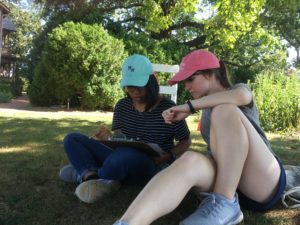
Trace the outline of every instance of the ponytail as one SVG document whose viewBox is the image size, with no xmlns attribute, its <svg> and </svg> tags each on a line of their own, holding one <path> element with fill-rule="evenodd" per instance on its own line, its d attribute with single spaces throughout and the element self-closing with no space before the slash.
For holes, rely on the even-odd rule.
<svg viewBox="0 0 300 225">
<path fill-rule="evenodd" d="M 214 75 L 215 77 L 222 86 L 226 88 L 230 87 L 232 85 L 229 79 L 228 71 L 227 70 L 226 66 L 224 62 L 220 60 L 219 62 L 220 66 L 219 68 L 213 69 L 199 70 L 194 73 L 195 74 L 209 75 L 210 76 Z"/>
</svg>

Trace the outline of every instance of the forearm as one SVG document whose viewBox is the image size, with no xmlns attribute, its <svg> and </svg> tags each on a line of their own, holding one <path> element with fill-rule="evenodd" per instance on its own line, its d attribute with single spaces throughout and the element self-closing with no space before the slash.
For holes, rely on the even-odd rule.
<svg viewBox="0 0 300 225">
<path fill-rule="evenodd" d="M 246 105 L 250 103 L 252 99 L 252 95 L 251 94 L 247 89 L 243 88 L 239 88 L 232 90 L 228 90 L 212 94 L 199 98 L 200 99 L 191 100 L 191 102 L 196 111 L 197 110 L 208 108 L 211 108 L 217 105 L 222 104 L 233 104 L 239 106 Z"/>
</svg>

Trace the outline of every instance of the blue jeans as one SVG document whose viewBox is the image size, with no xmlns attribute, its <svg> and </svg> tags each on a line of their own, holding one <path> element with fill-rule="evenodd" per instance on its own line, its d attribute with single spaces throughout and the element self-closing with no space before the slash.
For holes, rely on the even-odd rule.
<svg viewBox="0 0 300 225">
<path fill-rule="evenodd" d="M 109 147 L 96 140 L 90 138 L 85 135 L 78 133 L 69 133 L 64 140 L 64 148 L 70 162 L 81 176 L 81 178 L 89 171 L 96 171 L 100 179 L 117 180 L 125 183 L 142 185 L 146 184 L 154 175 L 160 171 L 161 167 L 155 164 L 153 160 L 144 153 L 133 148 L 127 147 L 119 147 L 113 150 Z"/>
</svg>

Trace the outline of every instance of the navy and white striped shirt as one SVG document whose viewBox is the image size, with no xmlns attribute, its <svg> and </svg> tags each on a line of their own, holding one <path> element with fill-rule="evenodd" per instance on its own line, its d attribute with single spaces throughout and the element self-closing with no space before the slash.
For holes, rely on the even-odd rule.
<svg viewBox="0 0 300 225">
<path fill-rule="evenodd" d="M 124 98 L 119 100 L 115 107 L 113 118 L 112 126 L 112 130 L 121 129 L 122 133 L 126 135 L 127 138 L 142 141 L 146 143 L 155 143 L 159 145 L 164 152 L 169 152 L 174 146 L 174 139 L 178 141 L 189 138 L 190 133 L 185 121 L 182 121 L 171 124 L 166 124 L 162 116 L 162 112 L 167 109 L 175 105 L 173 101 L 165 99 L 162 99 L 157 107 L 150 111 L 144 112 L 140 112 L 135 109 L 130 98 Z"/>
</svg>

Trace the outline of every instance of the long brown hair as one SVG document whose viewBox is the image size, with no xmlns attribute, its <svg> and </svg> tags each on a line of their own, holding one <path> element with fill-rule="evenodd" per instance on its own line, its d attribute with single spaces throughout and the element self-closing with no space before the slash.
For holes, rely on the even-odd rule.
<svg viewBox="0 0 300 225">
<path fill-rule="evenodd" d="M 230 81 L 228 72 L 226 66 L 224 62 L 220 60 L 219 62 L 220 64 L 220 68 L 214 69 L 212 69 L 202 70 L 198 72 L 205 75 L 209 74 L 210 75 L 215 75 L 216 78 L 220 83 L 223 87 L 227 88 L 231 86 L 232 85 Z"/>
</svg>

